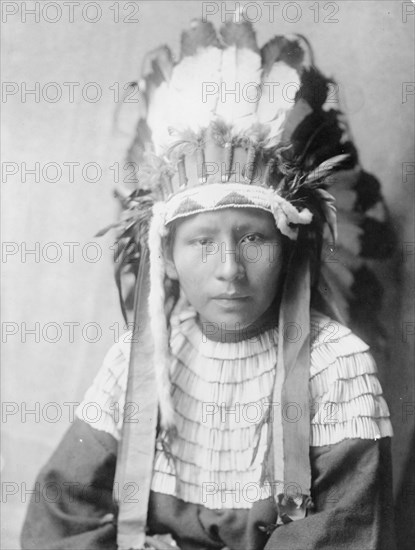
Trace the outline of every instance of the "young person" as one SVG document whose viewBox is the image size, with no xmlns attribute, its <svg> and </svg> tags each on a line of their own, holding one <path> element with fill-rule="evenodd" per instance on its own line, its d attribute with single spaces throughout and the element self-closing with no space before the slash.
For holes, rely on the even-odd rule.
<svg viewBox="0 0 415 550">
<path fill-rule="evenodd" d="M 181 61 L 174 65 L 170 51 L 162 47 L 149 55 L 141 84 L 143 110 L 130 156 L 140 165 L 140 182 L 124 201 L 119 267 L 133 269 L 136 276 L 134 307 L 135 332 L 111 348 L 72 425 L 38 479 L 38 488 L 57 483 L 62 497 L 52 503 L 41 490 L 32 498 L 22 535 L 22 548 L 79 549 L 179 548 L 183 550 L 394 549 L 389 443 L 393 431 L 369 347 L 338 320 L 346 309 L 345 295 L 361 274 L 368 226 L 386 229 L 386 222 L 372 215 L 383 207 L 378 189 L 369 188 L 339 113 L 326 108 L 328 81 L 315 69 L 310 49 L 303 37 L 275 37 L 259 51 L 252 28 L 247 24 L 228 23 L 217 33 L 211 24 L 195 22 L 183 36 Z M 325 243 L 336 239 L 343 266 L 321 262 Z M 81 411 L 90 402 L 98 404 L 102 414 L 96 423 L 87 422 Z M 289 86 L 296 86 L 295 100 L 285 97 Z M 241 92 L 223 95 L 223 89 Z"/>
</svg>

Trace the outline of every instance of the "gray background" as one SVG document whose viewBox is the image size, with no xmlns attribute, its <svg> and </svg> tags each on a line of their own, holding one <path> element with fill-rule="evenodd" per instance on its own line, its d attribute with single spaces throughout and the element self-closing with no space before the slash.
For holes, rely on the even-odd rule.
<svg viewBox="0 0 415 550">
<path fill-rule="evenodd" d="M 112 276 L 111 235 L 94 240 L 96 231 L 112 221 L 117 213 L 111 193 L 115 179 L 109 166 L 121 161 L 128 145 L 138 106 L 116 103 L 109 87 L 118 82 L 122 86 L 138 77 L 143 53 L 165 42 L 178 51 L 180 32 L 192 18 L 202 16 L 203 2 L 119 2 L 120 23 L 114 22 L 114 1 L 100 1 L 101 17 L 95 24 L 85 21 L 78 6 L 73 22 L 69 22 L 69 9 L 62 4 L 62 19 L 53 24 L 44 18 L 54 19 L 57 10 L 42 3 L 39 23 L 30 15 L 22 22 L 23 4 L 33 8 L 33 2 L 2 2 L 16 5 L 20 11 L 2 23 L 3 48 L 2 79 L 18 85 L 19 93 L 3 99 L 3 162 L 16 162 L 20 173 L 2 180 L 2 241 L 19 252 L 2 258 L 4 288 L 2 318 L 3 328 L 15 327 L 18 332 L 3 343 L 2 406 L 16 413 L 2 416 L 3 507 L 2 548 L 18 548 L 18 536 L 34 475 L 45 462 L 70 422 L 70 403 L 81 400 L 117 330 L 124 331 Z M 261 3 L 248 12 L 250 18 L 259 17 L 256 27 L 260 45 L 277 33 L 300 32 L 308 37 L 315 51 L 317 64 L 325 74 L 336 78 L 363 167 L 380 179 L 399 236 L 396 256 L 379 273 L 385 287 L 384 318 L 389 337 L 389 357 L 381 359 L 378 367 L 394 423 L 394 472 L 396 489 L 402 477 L 413 422 L 402 413 L 414 404 L 413 336 L 405 336 L 405 330 L 413 330 L 413 258 L 402 253 L 414 247 L 413 216 L 414 178 L 402 176 L 403 163 L 413 162 L 414 124 L 414 95 L 402 100 L 403 83 L 413 81 L 414 16 L 403 14 L 411 9 L 411 2 L 369 1 L 341 1 L 336 3 L 320 2 L 318 21 L 314 2 L 298 2 L 301 12 L 280 3 L 275 9 L 275 22 L 270 21 L 268 9 Z M 63 170 L 62 180 L 54 183 L 28 175 L 25 183 L 21 177 L 21 162 L 32 168 L 35 163 L 59 162 Z M 70 182 L 63 162 L 100 163 L 103 177 L 96 183 L 85 181 L 79 167 L 75 169 L 75 180 Z M 102 98 L 94 104 L 83 99 L 81 91 L 87 82 L 97 82 L 102 90 Z M 60 101 L 51 104 L 41 96 L 47 82 L 59 82 L 63 95 Z M 24 82 L 31 89 L 39 81 L 41 93 L 39 103 L 30 95 L 23 101 L 20 93 Z M 40 338 L 27 334 L 25 342 L 23 322 L 31 329 L 39 322 Z M 21 255 L 24 246 L 32 250 L 38 241 L 41 256 Z M 71 104 L 65 82 L 79 82 Z M 87 323 L 100 324 L 102 336 L 94 343 L 95 332 L 92 327 L 85 332 Z M 52 344 L 56 331 L 46 323 L 59 323 L 63 334 Z M 56 242 L 63 258 L 52 262 L 56 249 L 47 245 Z M 97 242 L 103 256 L 94 262 L 95 250 L 90 243 Z M 79 243 L 70 262 L 68 243 Z M 71 343 L 68 323 L 77 323 Z M 128 13 L 140 21 L 126 23 Z M 92 7 L 86 14 L 91 19 L 96 15 Z M 209 20 L 220 23 L 220 12 Z M 140 7 L 137 15 L 133 13 L 134 3 Z M 37 414 L 26 414 L 37 407 Z M 46 177 L 53 178 L 52 168 Z"/>
</svg>

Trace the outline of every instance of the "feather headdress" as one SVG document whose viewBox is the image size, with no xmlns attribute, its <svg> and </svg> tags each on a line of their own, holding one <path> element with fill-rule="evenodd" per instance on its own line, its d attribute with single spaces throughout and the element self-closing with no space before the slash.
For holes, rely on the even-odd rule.
<svg viewBox="0 0 415 550">
<path fill-rule="evenodd" d="M 228 22 L 217 32 L 211 23 L 194 21 L 182 37 L 180 60 L 175 64 L 171 51 L 165 45 L 146 56 L 139 86 L 141 97 L 136 136 L 127 159 L 139 165 L 138 176 L 133 189 L 118 189 L 124 211 L 119 227 L 119 255 L 117 265 L 117 281 L 124 309 L 128 309 L 130 291 L 122 291 L 122 274 L 128 269 L 136 275 L 135 322 L 141 323 L 146 314 L 140 301 L 148 250 L 150 261 L 150 273 L 146 280 L 149 316 L 154 347 L 153 368 L 161 428 L 172 429 L 175 424 L 169 376 L 169 335 L 166 287 L 169 283 L 164 266 L 162 242 L 174 220 L 202 212 L 234 207 L 258 209 L 272 213 L 279 231 L 294 244 L 279 314 L 280 335 L 278 372 L 272 397 L 278 400 L 308 402 L 309 350 L 309 313 L 312 302 L 339 319 L 349 319 L 350 305 L 357 301 L 359 280 L 376 280 L 364 257 L 388 255 L 392 243 L 379 188 L 359 167 L 356 152 L 340 113 L 326 106 L 329 82 L 315 67 L 310 47 L 303 36 L 275 37 L 260 50 L 250 23 Z M 309 416 L 306 409 L 296 426 L 274 422 L 272 434 L 271 475 L 283 481 L 295 479 L 302 488 L 303 497 L 308 498 L 310 489 L 309 442 Z M 300 322 L 304 329 L 300 341 L 287 347 L 282 338 L 283 325 L 288 322 Z M 371 246 L 368 239 L 374 239 L 380 228 L 384 240 Z M 124 455 L 131 427 L 127 425 L 123 443 Z M 133 380 L 135 366 L 132 352 L 129 377 Z"/>
<path fill-rule="evenodd" d="M 139 81 L 140 99 L 136 135 L 128 154 L 128 160 L 138 167 L 135 184 L 119 186 L 116 191 L 125 212 L 119 225 L 116 276 L 124 310 L 131 310 L 133 287 L 123 275 L 130 271 L 137 276 L 141 243 L 146 240 L 151 204 L 179 191 L 203 184 L 233 182 L 267 185 L 298 208 L 314 207 L 313 220 L 328 221 L 329 232 L 325 232 L 321 251 L 320 302 L 324 302 L 331 314 L 355 325 L 372 344 L 382 346 L 382 329 L 372 310 L 379 311 L 381 292 L 371 260 L 381 259 L 391 254 L 394 239 L 377 180 L 361 169 L 343 117 L 327 100 L 330 82 L 316 69 L 311 48 L 302 35 L 276 36 L 259 50 L 252 26 L 246 22 L 238 23 L 229 22 L 217 33 L 212 24 L 193 21 L 190 28 L 182 34 L 180 61 L 175 63 L 169 47 L 163 46 L 147 54 Z M 299 230 L 287 218 L 286 231 L 291 237 Z M 190 215 L 189 201 L 183 192 L 183 208 Z M 369 284 L 373 291 L 361 298 Z"/>
</svg>

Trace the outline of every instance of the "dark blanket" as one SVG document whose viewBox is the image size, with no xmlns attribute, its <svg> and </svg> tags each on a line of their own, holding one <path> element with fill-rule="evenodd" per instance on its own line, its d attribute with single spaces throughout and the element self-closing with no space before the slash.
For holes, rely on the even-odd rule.
<svg viewBox="0 0 415 550">
<path fill-rule="evenodd" d="M 394 550 L 393 514 L 391 487 L 390 439 L 386 438 L 377 441 L 356 439 L 346 440 L 335 445 L 310 448 L 313 482 L 312 492 L 314 507 L 305 518 L 277 527 L 277 508 L 272 500 L 257 501 L 251 509 L 235 510 L 209 510 L 200 505 L 185 503 L 173 497 L 156 493 L 151 494 L 148 520 L 149 534 L 171 533 L 182 550 L 212 550 L 226 547 L 233 550 Z M 54 550 L 116 550 L 116 526 L 117 508 L 112 497 L 116 460 L 117 442 L 109 435 L 95 429 L 80 420 L 76 420 L 51 458 L 38 476 L 23 528 L 21 540 L 23 549 Z"/>
</svg>

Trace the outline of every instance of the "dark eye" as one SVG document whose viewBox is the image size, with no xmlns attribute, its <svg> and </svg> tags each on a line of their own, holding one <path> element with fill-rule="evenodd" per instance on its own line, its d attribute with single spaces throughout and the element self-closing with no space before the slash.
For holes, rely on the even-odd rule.
<svg viewBox="0 0 415 550">
<path fill-rule="evenodd" d="M 259 243 L 263 242 L 264 238 L 263 235 L 257 234 L 259 233 L 253 233 L 255 234 L 250 234 L 245 236 L 241 241 L 243 243 Z"/>
<path fill-rule="evenodd" d="M 206 246 L 212 242 L 212 241 L 207 238 L 202 238 L 198 240 L 198 244 L 200 244 L 202 246 Z"/>
<path fill-rule="evenodd" d="M 191 243 L 192 244 L 196 246 L 201 246 L 203 247 L 213 243 L 213 241 L 211 238 L 203 237 L 199 237 L 192 240 Z"/>
</svg>

